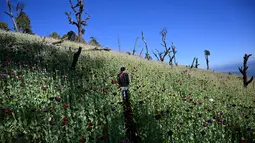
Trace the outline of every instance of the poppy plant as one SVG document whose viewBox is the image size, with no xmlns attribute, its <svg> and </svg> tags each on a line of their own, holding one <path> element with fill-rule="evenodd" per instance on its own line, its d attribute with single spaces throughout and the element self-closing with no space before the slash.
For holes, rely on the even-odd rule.
<svg viewBox="0 0 255 143">
<path fill-rule="evenodd" d="M 94 123 L 92 122 L 91 122 L 88 124 L 89 129 Z"/>
<path fill-rule="evenodd" d="M 45 91 L 47 90 L 47 87 L 41 87 L 42 90 Z"/>
<path fill-rule="evenodd" d="M 21 87 L 25 87 L 25 84 L 23 83 L 20 84 Z"/>
<path fill-rule="evenodd" d="M 69 104 L 64 104 L 64 107 L 67 108 L 71 105 Z"/>
<path fill-rule="evenodd" d="M 19 75 L 18 78 L 18 80 L 22 81 L 20 80 L 22 80 L 22 76 Z"/>
<path fill-rule="evenodd" d="M 98 126 L 101 126 L 102 124 L 102 122 L 98 122 Z"/>
<path fill-rule="evenodd" d="M 62 101 L 61 100 L 61 98 L 57 96 L 56 95 L 55 100 L 58 102 Z"/>
<path fill-rule="evenodd" d="M 79 141 L 82 143 L 86 142 L 86 138 L 82 137 Z"/>
</svg>

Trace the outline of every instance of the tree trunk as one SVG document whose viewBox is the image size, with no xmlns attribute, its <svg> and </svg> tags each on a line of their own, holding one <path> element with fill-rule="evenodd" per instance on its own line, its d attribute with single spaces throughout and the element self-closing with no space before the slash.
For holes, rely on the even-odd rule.
<svg viewBox="0 0 255 143">
<path fill-rule="evenodd" d="M 209 70 L 209 63 L 208 56 L 206 56 L 206 58 L 207 70 Z"/>
<path fill-rule="evenodd" d="M 19 32 L 19 30 L 17 26 L 17 24 L 12 12 L 12 7 L 11 3 L 7 0 L 6 1 L 7 5 L 8 3 L 9 10 L 9 14 L 8 12 L 4 12 L 8 15 L 9 15 L 13 22 L 15 29 L 16 32 Z"/>
<path fill-rule="evenodd" d="M 195 59 L 194 57 L 192 64 L 190 68 L 193 68 L 195 60 Z"/>
</svg>

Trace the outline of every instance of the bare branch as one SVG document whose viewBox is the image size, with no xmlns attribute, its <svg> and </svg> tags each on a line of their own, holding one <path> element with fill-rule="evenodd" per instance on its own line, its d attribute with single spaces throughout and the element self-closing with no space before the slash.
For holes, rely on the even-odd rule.
<svg viewBox="0 0 255 143">
<path fill-rule="evenodd" d="M 10 16 L 11 20 L 12 19 L 15 29 L 16 32 L 19 32 L 16 22 L 16 21 L 13 15 L 12 11 L 12 7 L 11 3 L 7 0 L 6 1 L 7 5 L 8 3 L 9 13 L 8 12 L 4 12 L 9 16 Z"/>
<path fill-rule="evenodd" d="M 159 59 L 156 53 L 153 52 L 154 55 L 157 59 L 158 61 Z"/>
<path fill-rule="evenodd" d="M 6 14 L 12 18 L 13 18 L 13 15 L 9 14 L 11 13 L 5 12 Z"/>
<path fill-rule="evenodd" d="M 78 28 L 78 23 L 73 21 L 70 15 L 71 15 L 71 11 L 70 13 L 65 12 L 66 15 L 68 16 L 69 24 L 76 25 Z"/>
<path fill-rule="evenodd" d="M 146 48 L 146 52 L 145 56 L 146 54 L 145 58 L 148 60 L 152 59 L 150 55 L 149 55 L 147 42 L 145 41 L 143 31 L 142 32 L 142 39 L 145 44 Z"/>
<path fill-rule="evenodd" d="M 139 55 L 141 56 L 143 52 L 143 47 Z"/>
<path fill-rule="evenodd" d="M 72 10 L 76 13 L 76 9 L 74 9 L 78 6 L 78 2 L 74 8 L 72 1 L 73 0 L 69 0 Z"/>
<path fill-rule="evenodd" d="M 138 36 L 135 41 L 134 47 L 132 55 L 134 55 L 136 51 L 136 45 L 139 38 Z"/>
<path fill-rule="evenodd" d="M 142 39 L 145 44 L 146 48 L 147 52 L 148 51 L 147 42 L 145 41 L 143 31 L 142 32 Z"/>
<path fill-rule="evenodd" d="M 248 80 L 247 73 L 248 65 L 247 67 L 247 62 L 249 58 L 252 54 L 248 54 L 250 55 L 245 54 L 243 58 L 244 60 L 243 64 L 243 68 L 241 67 L 238 68 L 241 73 L 242 73 L 243 77 L 243 82 L 245 89 L 248 85 L 248 84 L 252 82 L 253 78 L 253 75 L 250 80 Z"/>
</svg>

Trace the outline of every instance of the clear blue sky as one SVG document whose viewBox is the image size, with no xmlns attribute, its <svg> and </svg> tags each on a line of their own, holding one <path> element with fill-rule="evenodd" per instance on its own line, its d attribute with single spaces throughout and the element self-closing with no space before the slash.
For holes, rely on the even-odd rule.
<svg viewBox="0 0 255 143">
<path fill-rule="evenodd" d="M 194 57 L 198 57 L 201 65 L 200 68 L 205 68 L 204 49 L 211 51 L 211 55 L 209 58 L 211 67 L 230 64 L 242 61 L 242 58 L 245 53 L 251 53 L 255 56 L 255 0 L 156 0 L 84 0 L 86 12 L 92 15 L 88 23 L 84 37 L 87 42 L 90 36 L 94 36 L 104 46 L 110 47 L 115 50 L 118 50 L 118 33 L 120 36 L 122 51 L 132 51 L 136 37 L 140 37 L 138 44 L 138 54 L 144 45 L 141 39 L 141 31 L 144 31 L 145 38 L 148 43 L 151 56 L 153 56 L 151 51 L 156 48 L 160 50 L 165 49 L 160 45 L 161 37 L 159 33 L 162 28 L 166 27 L 168 31 L 167 40 L 169 46 L 174 42 L 177 49 L 177 59 L 180 65 L 190 65 Z M 64 13 L 71 11 L 69 4 L 69 0 L 19 0 L 25 4 L 25 11 L 31 19 L 32 29 L 36 34 L 41 36 L 48 35 L 54 31 L 58 32 L 61 36 L 71 30 L 77 31 L 76 27 L 69 24 L 67 17 Z M 5 21 L 12 27 L 11 19 L 3 12 L 7 10 L 7 5 L 4 0 L 0 0 L 0 21 Z M 9 0 L 14 3 L 18 0 Z M 168 62 L 168 58 L 164 61 Z"/>
</svg>

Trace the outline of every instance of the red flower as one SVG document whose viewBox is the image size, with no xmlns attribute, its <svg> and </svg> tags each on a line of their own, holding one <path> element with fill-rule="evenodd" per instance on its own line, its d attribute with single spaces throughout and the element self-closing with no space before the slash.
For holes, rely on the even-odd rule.
<svg viewBox="0 0 255 143">
<path fill-rule="evenodd" d="M 101 126 L 102 124 L 102 122 L 98 122 L 98 126 Z"/>
<path fill-rule="evenodd" d="M 26 85 L 23 83 L 21 83 L 20 86 L 24 87 Z"/>
<path fill-rule="evenodd" d="M 61 98 L 57 96 L 56 98 L 55 96 L 55 100 L 58 102 L 62 101 L 61 100 Z"/>
<path fill-rule="evenodd" d="M 69 122 L 65 120 L 63 123 L 65 125 L 69 124 L 67 123 Z"/>
<path fill-rule="evenodd" d="M 55 90 L 60 91 L 64 90 L 62 89 L 64 88 L 58 88 Z"/>
<path fill-rule="evenodd" d="M 84 137 L 80 139 L 80 142 L 82 143 L 86 142 L 86 139 Z"/>
<path fill-rule="evenodd" d="M 22 81 L 20 80 L 22 80 L 22 76 L 18 76 L 18 80 Z"/>
<path fill-rule="evenodd" d="M 5 108 L 4 113 L 8 114 L 12 114 L 10 113 L 14 112 L 10 109 L 6 109 Z"/>
<path fill-rule="evenodd" d="M 92 122 L 91 122 L 88 124 L 89 129 L 94 123 Z"/>
<path fill-rule="evenodd" d="M 245 140 L 243 139 L 239 142 L 242 143 L 248 143 L 248 140 Z"/>
<path fill-rule="evenodd" d="M 45 91 L 46 89 L 47 91 L 47 87 L 42 87 L 41 89 Z"/>
<path fill-rule="evenodd" d="M 7 64 L 9 65 L 13 62 L 10 61 L 8 61 Z"/>
<path fill-rule="evenodd" d="M 68 121 L 68 118 L 66 117 L 64 117 L 64 121 Z"/>
<path fill-rule="evenodd" d="M 64 107 L 67 108 L 71 105 L 69 104 L 64 104 Z"/>
<path fill-rule="evenodd" d="M 104 140 L 104 136 L 101 136 L 97 138 L 101 139 L 99 140 Z"/>
</svg>

